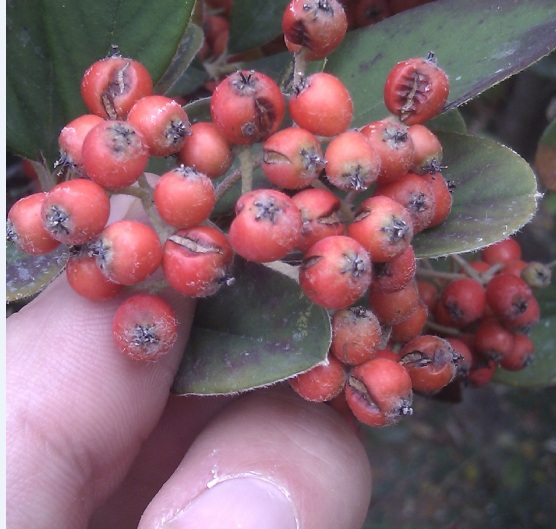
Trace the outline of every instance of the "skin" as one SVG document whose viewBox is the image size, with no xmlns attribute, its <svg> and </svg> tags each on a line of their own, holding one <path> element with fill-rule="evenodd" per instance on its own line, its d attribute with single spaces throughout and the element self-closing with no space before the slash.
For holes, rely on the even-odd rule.
<svg viewBox="0 0 556 529">
<path fill-rule="evenodd" d="M 9 528 L 126 529 L 239 527 L 323 529 L 332 528 L 358 529 L 363 525 L 370 499 L 371 475 L 366 453 L 353 431 L 330 406 L 306 402 L 282 385 L 233 397 L 176 397 L 168 393 L 187 339 L 194 308 L 194 302 L 169 291 L 163 294 L 175 309 L 182 326 L 176 346 L 156 363 L 139 364 L 118 353 L 111 339 L 112 316 L 124 296 L 105 302 L 92 302 L 73 293 L 63 274 L 32 302 L 7 320 L 7 519 Z"/>
</svg>

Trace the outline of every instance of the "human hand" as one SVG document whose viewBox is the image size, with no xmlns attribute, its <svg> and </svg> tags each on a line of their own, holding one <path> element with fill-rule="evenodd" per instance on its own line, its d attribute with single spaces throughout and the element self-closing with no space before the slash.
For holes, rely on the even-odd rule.
<svg viewBox="0 0 556 529">
<path fill-rule="evenodd" d="M 81 298 L 70 289 L 63 276 L 54 281 L 39 297 L 7 320 L 7 504 L 8 526 L 15 528 L 135 528 L 199 528 L 224 527 L 356 529 L 363 525 L 370 497 L 371 478 L 366 453 L 355 435 L 329 406 L 307 403 L 285 387 L 252 392 L 242 397 L 177 397 L 168 395 L 187 337 L 194 309 L 193 301 L 167 292 L 165 298 L 173 305 L 181 325 L 177 343 L 168 354 L 155 363 L 136 363 L 118 352 L 111 338 L 112 317 L 122 298 L 100 303 Z"/>
</svg>

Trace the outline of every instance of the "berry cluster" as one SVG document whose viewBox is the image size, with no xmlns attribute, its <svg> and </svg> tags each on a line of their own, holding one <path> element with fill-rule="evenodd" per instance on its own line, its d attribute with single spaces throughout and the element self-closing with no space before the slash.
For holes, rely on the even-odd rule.
<svg viewBox="0 0 556 529">
<path fill-rule="evenodd" d="M 539 305 L 533 290 L 548 286 L 552 277 L 549 266 L 536 262 L 523 261 L 521 247 L 515 239 L 509 238 L 485 248 L 478 259 L 468 262 L 456 259 L 458 268 L 454 273 L 438 274 L 435 283 L 424 279 L 418 281 L 419 292 L 431 315 L 429 326 L 445 337 L 462 358 L 457 372 L 459 380 L 473 387 L 480 387 L 491 381 L 497 366 L 505 370 L 516 371 L 525 368 L 533 359 L 534 345 L 528 335 L 534 325 L 538 323 L 540 315 Z"/>
<path fill-rule="evenodd" d="M 112 298 L 128 287 L 142 289 L 122 303 L 114 317 L 114 339 L 120 350 L 135 360 L 154 360 L 167 352 L 176 340 L 178 324 L 170 306 L 155 291 L 168 285 L 186 297 L 207 297 L 233 282 L 231 273 L 234 256 L 275 268 L 295 277 L 306 297 L 330 311 L 333 337 L 327 362 L 290 380 L 295 390 L 310 401 L 344 400 L 358 420 L 376 427 L 392 423 L 411 412 L 412 393 L 435 394 L 464 372 L 465 352 L 442 333 L 422 335 L 431 313 L 438 328 L 466 331 L 475 325 L 473 347 L 489 362 L 502 362 L 511 352 L 496 350 L 483 327 L 496 325 L 512 336 L 512 348 L 524 340 L 513 334 L 535 323 L 534 304 L 529 288 L 516 285 L 520 279 L 512 275 L 508 291 L 508 273 L 492 274 L 485 289 L 475 278 L 462 278 L 460 285 L 445 284 L 441 295 L 426 298 L 424 284 L 416 280 L 416 258 L 411 244 L 414 234 L 442 223 L 452 209 L 451 189 L 441 172 L 442 145 L 425 123 L 441 111 L 448 97 L 449 81 L 433 56 L 405 60 L 395 65 L 385 80 L 384 101 L 390 116 L 350 130 L 354 107 L 348 90 L 339 78 L 324 72 L 305 75 L 306 62 L 324 58 L 341 43 L 349 24 L 338 0 L 291 0 L 283 15 L 284 42 L 294 57 L 294 75 L 287 96 L 271 77 L 256 71 L 238 70 L 216 84 L 210 103 L 211 121 L 190 124 L 186 111 L 173 99 L 153 94 L 153 81 L 143 65 L 116 52 L 92 65 L 83 76 L 80 93 L 90 113 L 73 119 L 59 134 L 60 158 L 55 165 L 59 183 L 46 192 L 38 192 L 17 202 L 8 213 L 8 236 L 24 253 L 46 254 L 62 243 L 71 249 L 66 268 L 67 281 L 77 293 L 96 302 Z M 123 220 L 108 224 L 111 195 L 129 194 L 140 198 L 151 222 Z M 242 189 L 232 220 L 212 215 L 217 201 L 240 180 Z M 150 157 L 175 157 L 178 166 L 150 180 L 144 174 Z M 260 165 L 268 186 L 253 190 L 253 169 Z M 468 297 L 481 288 L 480 308 L 470 303 Z M 476 362 L 465 371 L 467 377 L 478 370 Z M 259 157 L 251 146 L 257 143 L 263 146 Z M 282 123 L 287 110 L 292 122 Z M 240 167 L 230 169 L 237 158 Z"/>
<path fill-rule="evenodd" d="M 401 273 L 410 278 L 403 288 L 382 292 L 377 285 L 382 279 L 372 280 L 367 304 L 336 310 L 331 317 L 333 337 L 327 362 L 295 377 L 290 383 L 298 393 L 311 401 L 328 401 L 338 410 L 371 426 L 382 426 L 396 422 L 405 414 L 411 413 L 412 392 L 427 396 L 439 396 L 448 391 L 448 385 L 482 387 L 491 381 L 497 367 L 512 371 L 522 370 L 533 361 L 534 345 L 528 334 L 539 319 L 539 305 L 532 291 L 549 285 L 551 278 L 550 267 L 541 263 L 523 261 L 520 244 L 511 237 L 485 248 L 478 259 L 468 262 L 457 256 L 450 256 L 456 270 L 448 272 L 434 270 L 422 264 L 416 268 L 414 261 L 383 276 L 389 282 Z"/>
</svg>

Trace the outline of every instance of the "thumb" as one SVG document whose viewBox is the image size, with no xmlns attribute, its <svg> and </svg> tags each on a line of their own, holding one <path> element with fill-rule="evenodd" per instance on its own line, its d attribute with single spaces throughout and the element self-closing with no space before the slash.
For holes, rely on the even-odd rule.
<svg viewBox="0 0 556 529">
<path fill-rule="evenodd" d="M 163 294 L 174 310 L 180 325 L 178 339 L 168 354 L 155 363 L 137 363 L 121 354 L 115 345 L 112 336 L 112 322 L 114 314 L 125 295 L 103 302 L 95 302 L 82 298 L 73 292 L 64 276 L 60 276 L 32 302 L 7 320 L 7 444 L 8 518 L 12 526 L 24 529 L 28 527 L 85 527 L 91 511 L 113 491 L 126 474 L 143 441 L 154 427 L 163 411 L 173 379 L 188 337 L 195 302 L 172 292 Z"/>
</svg>

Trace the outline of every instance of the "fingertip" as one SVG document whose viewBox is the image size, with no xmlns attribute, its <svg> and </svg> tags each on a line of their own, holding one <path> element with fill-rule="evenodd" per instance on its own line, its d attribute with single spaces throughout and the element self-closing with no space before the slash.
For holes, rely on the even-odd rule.
<svg viewBox="0 0 556 529">
<path fill-rule="evenodd" d="M 307 403 L 285 388 L 254 392 L 232 402 L 201 434 L 193 444 L 179 467 L 147 509 L 139 527 L 143 529 L 153 529 L 171 521 L 177 529 L 182 520 L 193 521 L 191 510 L 202 497 L 202 505 L 208 505 L 210 493 L 219 488 L 220 516 L 231 521 L 225 527 L 235 527 L 234 520 L 244 522 L 242 511 L 251 509 L 248 505 L 224 511 L 225 484 L 232 498 L 242 489 L 251 490 L 246 479 L 263 481 L 281 493 L 271 496 L 282 519 L 288 520 L 287 508 L 282 499 L 287 499 L 297 527 L 305 529 L 325 529 L 329 528 L 360 529 L 365 519 L 371 494 L 371 471 L 366 452 L 357 437 L 333 409 L 325 405 Z M 200 524 L 189 527 L 214 527 Z"/>
</svg>

